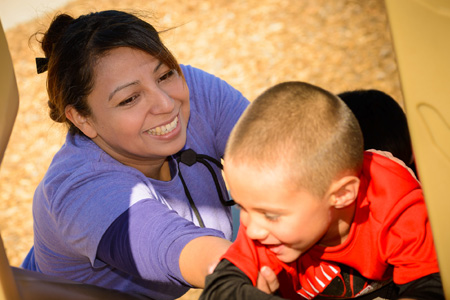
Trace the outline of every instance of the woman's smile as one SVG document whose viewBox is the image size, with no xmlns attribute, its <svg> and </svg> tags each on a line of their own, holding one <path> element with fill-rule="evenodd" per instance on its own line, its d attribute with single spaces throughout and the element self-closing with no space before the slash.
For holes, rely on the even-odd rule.
<svg viewBox="0 0 450 300">
<path fill-rule="evenodd" d="M 147 131 L 147 133 L 151 135 L 158 136 L 166 135 L 172 132 L 177 128 L 178 122 L 178 115 L 169 123 L 164 125 L 158 126 Z"/>
</svg>

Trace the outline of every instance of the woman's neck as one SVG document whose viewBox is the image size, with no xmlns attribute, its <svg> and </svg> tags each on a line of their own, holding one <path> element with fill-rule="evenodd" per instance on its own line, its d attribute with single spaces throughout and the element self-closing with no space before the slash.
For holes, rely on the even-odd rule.
<svg viewBox="0 0 450 300">
<path fill-rule="evenodd" d="M 169 181 L 172 179 L 171 176 L 169 162 L 170 161 L 166 159 L 162 165 L 160 169 L 159 176 L 159 178 L 154 178 L 163 181 Z"/>
<path fill-rule="evenodd" d="M 169 181 L 171 180 L 171 176 L 169 164 L 169 160 L 165 159 L 162 163 L 156 164 L 148 164 L 150 165 L 145 164 L 134 166 L 132 167 L 134 167 L 143 173 L 148 177 L 154 179 L 162 181 Z"/>
</svg>

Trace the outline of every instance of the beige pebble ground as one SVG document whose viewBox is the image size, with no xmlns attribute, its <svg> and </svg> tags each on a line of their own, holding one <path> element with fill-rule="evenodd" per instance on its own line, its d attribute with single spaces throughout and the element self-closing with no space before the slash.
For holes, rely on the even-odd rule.
<svg viewBox="0 0 450 300">
<path fill-rule="evenodd" d="M 402 96 L 385 7 L 382 0 L 215 0 L 154 0 L 150 1 L 116 0 L 87 1 L 80 0 L 71 2 L 58 10 L 76 15 L 91 11 L 109 9 L 120 9 L 142 13 L 146 16 L 154 15 L 150 20 L 158 29 L 175 28 L 163 34 L 164 41 L 181 63 L 199 67 L 224 79 L 238 89 L 251 100 L 268 87 L 282 81 L 295 80 L 307 81 L 325 88 L 335 93 L 353 89 L 372 88 L 383 90 L 394 97 L 402 106 Z M 30 38 L 34 32 L 44 30 L 52 18 L 52 13 L 6 30 L 7 38 L 12 54 L 20 95 L 20 109 L 0 172 L 0 228 L 11 265 L 18 266 L 33 243 L 31 206 L 34 190 L 43 176 L 54 154 L 64 141 L 65 130 L 61 125 L 52 123 L 47 115 L 47 95 L 45 89 L 45 74 L 37 75 L 34 58 L 42 55 L 34 38 Z M 192 290 L 181 299 L 197 299 L 200 291 Z"/>
</svg>

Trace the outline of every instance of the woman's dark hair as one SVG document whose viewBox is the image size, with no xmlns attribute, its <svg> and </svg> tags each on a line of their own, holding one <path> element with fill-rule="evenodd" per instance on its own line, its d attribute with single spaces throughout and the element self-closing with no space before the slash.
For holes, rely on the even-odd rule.
<svg viewBox="0 0 450 300">
<path fill-rule="evenodd" d="M 80 16 L 76 19 L 66 14 L 56 15 L 40 43 L 48 61 L 48 70 L 47 87 L 49 98 L 50 117 L 55 121 L 68 124 L 69 132 L 81 134 L 80 130 L 71 123 L 65 116 L 65 108 L 69 105 L 73 106 L 81 115 L 89 116 L 91 112 L 87 102 L 87 96 L 91 93 L 94 82 L 94 68 L 98 59 L 108 54 L 110 50 L 120 47 L 129 47 L 141 50 L 155 57 L 170 68 L 177 70 L 182 75 L 179 65 L 174 57 L 161 41 L 158 33 L 153 26 L 134 15 L 125 12 L 110 10 Z"/>
<path fill-rule="evenodd" d="M 363 134 L 365 150 L 372 149 L 387 151 L 391 152 L 394 156 L 400 159 L 407 165 L 411 165 L 412 155 L 412 151 L 411 140 L 405 113 L 398 103 L 390 96 L 383 92 L 378 90 L 371 89 L 369 90 L 358 90 L 345 92 L 338 95 L 349 107 L 356 117 L 360 125 Z"/>
</svg>

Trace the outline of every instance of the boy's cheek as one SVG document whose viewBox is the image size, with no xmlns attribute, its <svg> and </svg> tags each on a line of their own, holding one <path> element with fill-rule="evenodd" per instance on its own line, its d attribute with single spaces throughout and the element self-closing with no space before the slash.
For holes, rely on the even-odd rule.
<svg viewBox="0 0 450 300">
<path fill-rule="evenodd" d="M 246 227 L 248 226 L 248 213 L 246 213 L 242 208 L 240 211 L 240 220 L 242 224 Z"/>
</svg>

